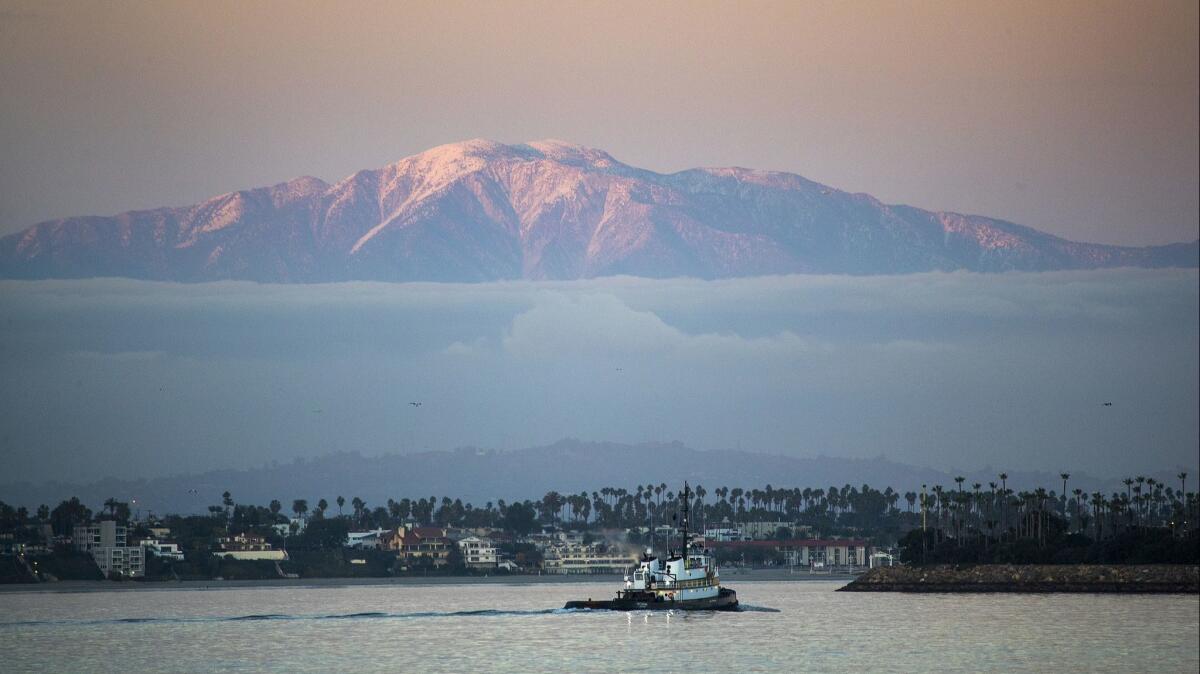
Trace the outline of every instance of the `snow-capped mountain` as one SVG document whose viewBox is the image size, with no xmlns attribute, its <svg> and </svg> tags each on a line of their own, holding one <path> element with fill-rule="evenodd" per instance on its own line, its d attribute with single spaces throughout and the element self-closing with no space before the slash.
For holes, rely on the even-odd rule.
<svg viewBox="0 0 1200 674">
<path fill-rule="evenodd" d="M 48 221 L 0 239 L 0 276 L 14 278 L 115 276 L 182 281 L 241 279 L 270 282 L 309 282 L 351 280 L 472 282 L 505 279 L 571 279 L 620 274 L 654 277 L 689 276 L 708 278 L 786 273 L 899 273 L 938 270 L 1050 270 L 1124 266 L 1200 266 L 1200 242 L 1138 248 L 1072 242 L 1023 226 L 991 218 L 884 204 L 869 195 L 847 193 L 792 174 L 735 168 L 695 169 L 665 175 L 625 165 L 603 151 L 551 140 L 515 145 L 473 140 L 434 148 L 379 169 L 358 172 L 332 185 L 311 177 L 218 196 L 197 205 Z"/>
</svg>

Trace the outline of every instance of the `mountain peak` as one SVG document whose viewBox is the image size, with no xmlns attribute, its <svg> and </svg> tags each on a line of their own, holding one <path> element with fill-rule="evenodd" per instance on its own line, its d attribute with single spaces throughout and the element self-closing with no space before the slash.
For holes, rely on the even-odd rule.
<svg viewBox="0 0 1200 674">
<path fill-rule="evenodd" d="M 477 138 L 438 146 L 404 159 L 399 163 L 410 162 L 425 166 L 444 165 L 472 165 L 481 166 L 485 163 L 501 161 L 526 161 L 549 160 L 564 164 L 582 167 L 592 167 L 604 169 L 623 165 L 606 152 L 602 150 L 557 139 L 545 139 L 519 144 L 506 144 L 491 139 Z"/>
<path fill-rule="evenodd" d="M 31 278 L 114 276 L 184 281 L 239 279 L 275 282 L 365 280 L 398 281 L 481 281 L 505 279 L 574 279 L 608 275 L 726 277 L 789 273 L 889 274 L 930 271 L 1056 270 L 1124 266 L 1196 268 L 1200 263 L 1200 242 L 1138 248 L 1072 242 L 1002 220 L 886 205 L 866 194 L 850 194 L 791 174 L 737 167 L 693 169 L 667 175 L 627 166 L 602 150 L 551 138 L 511 145 L 485 138 L 437 146 L 379 169 L 360 171 L 331 186 L 308 175 L 269 187 L 231 192 L 193 206 L 128 212 L 112 217 L 79 217 L 45 222 L 0 239 L 0 277 Z"/>
<path fill-rule="evenodd" d="M 592 166 L 599 168 L 609 168 L 621 164 L 605 151 L 556 139 L 543 139 L 543 140 L 527 142 L 525 146 L 535 149 L 547 158 L 563 163 Z"/>
</svg>

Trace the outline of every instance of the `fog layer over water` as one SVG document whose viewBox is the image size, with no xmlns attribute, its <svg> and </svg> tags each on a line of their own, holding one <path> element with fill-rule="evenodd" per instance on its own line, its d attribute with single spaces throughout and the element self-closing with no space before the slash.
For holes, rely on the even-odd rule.
<svg viewBox="0 0 1200 674">
<path fill-rule="evenodd" d="M 346 450 L 374 453 L 474 446 L 516 449 L 568 436 L 629 442 L 677 439 L 700 449 L 737 448 L 801 455 L 886 456 L 940 468 L 992 465 L 1110 475 L 1194 464 L 1198 437 L 1198 278 L 1196 270 L 1119 270 L 1033 274 L 928 274 L 893 277 L 791 276 L 719 281 L 614 279 L 564 283 L 259 285 L 240 283 L 183 285 L 117 280 L 0 282 L 0 448 L 9 480 L 87 480 L 106 475 L 145 476 L 250 465 Z"/>
</svg>

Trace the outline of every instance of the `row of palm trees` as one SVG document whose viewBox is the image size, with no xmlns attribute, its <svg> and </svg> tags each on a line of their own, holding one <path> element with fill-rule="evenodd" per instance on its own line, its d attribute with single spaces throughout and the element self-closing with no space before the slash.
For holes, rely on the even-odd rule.
<svg viewBox="0 0 1200 674">
<path fill-rule="evenodd" d="M 719 486 L 711 494 L 702 484 L 694 487 L 693 526 L 701 528 L 719 523 L 737 525 L 752 522 L 807 519 L 819 524 L 832 525 L 839 521 L 868 528 L 876 526 L 882 518 L 897 518 L 903 513 L 896 507 L 901 495 L 890 488 L 876 490 L 867 485 L 820 488 L 776 488 L 767 484 L 763 489 Z M 606 487 L 590 493 L 566 494 L 550 490 L 540 500 L 520 502 L 534 510 L 541 524 L 580 528 L 633 528 L 668 523 L 679 508 L 679 496 L 664 483 L 637 486 L 633 489 Z M 388 499 L 386 506 L 370 507 L 360 496 L 351 498 L 352 513 L 344 513 L 345 498 L 337 495 L 338 516 L 360 526 L 386 525 L 407 520 L 433 524 L 464 526 L 489 526 L 503 518 L 510 505 L 503 500 L 488 502 L 481 508 L 447 497 Z M 331 517 L 328 502 L 322 497 L 311 507 L 308 499 L 294 499 L 290 510 L 296 517 L 319 520 Z M 227 491 L 222 504 L 208 507 L 213 516 L 233 517 L 234 503 Z M 282 502 L 275 500 L 269 504 L 270 513 L 277 516 L 283 511 Z"/>
<path fill-rule="evenodd" d="M 824 488 L 775 487 L 769 484 L 762 488 L 694 486 L 692 529 L 725 526 L 737 527 L 752 522 L 779 522 L 806 527 L 815 535 L 854 535 L 874 537 L 881 542 L 896 540 L 904 532 L 920 526 L 961 542 L 972 540 L 997 541 L 1031 539 L 1043 543 L 1049 535 L 1065 531 L 1101 540 L 1134 528 L 1168 528 L 1177 533 L 1194 532 L 1199 513 L 1196 492 L 1187 492 L 1187 473 L 1180 472 L 1178 487 L 1150 477 L 1138 476 L 1123 480 L 1124 490 L 1107 494 L 1070 488 L 1070 473 L 1061 473 L 1061 492 L 1043 487 L 1019 491 L 1008 487 L 1008 473 L 999 473 L 995 482 L 966 484 L 965 477 L 955 477 L 953 486 L 925 486 L 918 492 L 847 485 Z M 530 517 L 543 525 L 579 529 L 654 527 L 670 523 L 679 509 L 679 495 L 664 483 L 573 493 L 548 492 L 540 499 L 507 503 L 501 499 L 478 507 L 458 499 L 431 497 L 388 499 L 384 505 L 372 506 L 360 497 L 335 496 L 336 516 L 327 500 L 294 499 L 290 512 L 307 519 L 340 518 L 352 527 L 391 527 L 407 521 L 448 526 L 499 527 L 513 520 L 509 511 L 519 503 L 521 508 L 513 514 Z M 230 492 L 223 493 L 220 505 L 209 506 L 210 514 L 236 526 L 255 526 L 288 520 L 282 516 L 284 505 L 276 499 L 266 508 L 236 504 Z M 66 501 L 52 512 L 44 506 L 38 509 L 37 521 L 89 519 L 91 514 L 66 516 Z M 108 517 L 128 519 L 130 504 L 109 498 L 103 505 Z M 32 520 L 24 509 L 7 508 L 0 513 L 17 522 Z"/>
<path fill-rule="evenodd" d="M 693 528 L 775 521 L 803 524 L 823 533 L 855 532 L 863 535 L 892 534 L 918 526 L 936 530 L 938 534 L 964 541 L 974 537 L 998 540 L 1034 539 L 1042 543 L 1051 532 L 1062 529 L 1099 539 L 1135 527 L 1168 527 L 1181 532 L 1194 528 L 1197 510 L 1196 493 L 1186 493 L 1186 473 L 1179 473 L 1180 489 L 1143 476 L 1125 479 L 1126 493 L 1068 491 L 1070 473 L 1061 473 L 1062 492 L 1047 489 L 1013 490 L 1007 486 L 1008 473 L 999 473 L 995 482 L 966 484 L 965 477 L 955 477 L 953 488 L 936 485 L 901 494 L 890 487 L 878 491 L 868 485 L 821 488 L 749 488 L 720 486 L 710 491 L 701 484 L 694 487 Z M 574 494 L 549 491 L 540 500 L 519 502 L 534 511 L 542 524 L 581 529 L 653 527 L 671 522 L 679 507 L 678 494 L 662 483 L 638 485 L 633 489 L 610 487 Z M 337 516 L 359 526 L 392 526 L 408 520 L 447 526 L 499 526 L 511 505 L 502 500 L 479 507 L 446 497 L 388 499 L 385 506 L 370 507 L 360 496 L 350 498 L 351 513 L 345 513 L 346 498 L 336 496 Z M 300 517 L 320 519 L 330 517 L 330 504 L 322 497 L 311 510 L 307 499 L 295 499 L 291 511 Z M 215 513 L 230 513 L 234 502 L 226 491 L 222 505 L 209 508 Z M 277 516 L 283 507 L 276 499 L 268 508 Z M 907 507 L 898 506 L 902 497 Z"/>
<path fill-rule="evenodd" d="M 931 527 L 940 532 L 947 532 L 961 543 L 973 537 L 998 540 L 1013 539 L 1033 539 L 1043 544 L 1052 526 L 1101 540 L 1132 528 L 1170 528 L 1173 532 L 1182 534 L 1194 529 L 1198 513 L 1196 492 L 1186 492 L 1186 471 L 1177 474 L 1181 486 L 1177 490 L 1154 479 L 1140 476 L 1123 479 L 1126 491 L 1107 495 L 1097 491 L 1088 493 L 1078 488 L 1068 492 L 1069 473 L 1060 473 L 1063 489 L 1058 494 L 1043 487 L 1030 490 L 1015 491 L 1007 487 L 1008 473 L 998 474 L 999 483 L 990 481 L 985 489 L 981 483 L 973 483 L 969 491 L 964 487 L 965 477 L 955 477 L 956 488 L 947 489 L 939 485 L 923 489 L 920 495 L 911 492 L 905 495 L 911 512 L 915 503 L 920 503 L 923 527 Z"/>
</svg>

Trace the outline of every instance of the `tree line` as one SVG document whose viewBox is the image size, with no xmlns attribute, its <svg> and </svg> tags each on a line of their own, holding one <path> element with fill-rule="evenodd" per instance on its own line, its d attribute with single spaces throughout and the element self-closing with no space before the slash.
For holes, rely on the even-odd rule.
<svg viewBox="0 0 1200 674">
<path fill-rule="evenodd" d="M 870 538 L 879 545 L 889 545 L 914 528 L 935 532 L 936 541 L 952 540 L 960 547 L 973 539 L 986 543 L 1029 539 L 1042 545 L 1057 528 L 1101 541 L 1132 529 L 1166 528 L 1177 534 L 1194 530 L 1197 510 L 1196 492 L 1186 492 L 1187 473 L 1179 473 L 1179 488 L 1145 476 L 1126 478 L 1124 491 L 1105 494 L 1069 488 L 1070 473 L 1061 473 L 1061 490 L 1044 487 L 1018 491 L 1008 487 L 1008 475 L 1000 472 L 994 482 L 965 484 L 965 477 L 955 477 L 953 486 L 934 485 L 901 494 L 890 487 L 879 490 L 868 485 L 815 488 L 764 487 L 760 488 L 694 486 L 691 506 L 693 531 L 714 527 L 738 527 L 751 522 L 783 522 L 820 536 L 852 535 Z M 581 530 L 620 529 L 648 529 L 671 524 L 680 507 L 679 494 L 665 483 L 606 488 L 576 494 L 550 491 L 537 500 L 489 501 L 480 506 L 447 496 L 391 499 L 374 506 L 358 496 L 292 500 L 289 513 L 307 524 L 335 519 L 354 529 L 393 528 L 406 522 L 445 527 L 490 527 L 524 535 L 541 526 Z M 49 523 L 55 534 L 69 535 L 74 526 L 96 519 L 130 520 L 129 504 L 110 497 L 96 514 L 74 497 L 52 508 L 42 505 L 33 513 L 0 502 L 0 526 L 9 531 L 35 523 Z M 227 490 L 219 503 L 208 506 L 208 517 L 222 521 L 227 531 L 235 533 L 267 529 L 277 524 L 292 524 L 281 501 L 273 500 L 266 506 L 237 503 Z"/>
</svg>

